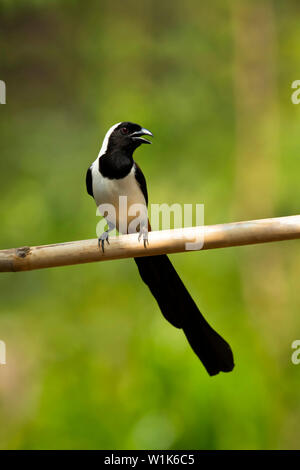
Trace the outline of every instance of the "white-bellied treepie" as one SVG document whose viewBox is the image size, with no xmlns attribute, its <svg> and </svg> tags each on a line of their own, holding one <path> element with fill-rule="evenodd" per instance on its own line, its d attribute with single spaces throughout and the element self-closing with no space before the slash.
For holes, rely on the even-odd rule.
<svg viewBox="0 0 300 470">
<path fill-rule="evenodd" d="M 145 221 L 139 225 L 139 237 L 143 238 L 145 248 L 148 241 L 148 227 L 147 212 L 148 196 L 145 178 L 140 168 L 133 159 L 133 153 L 142 143 L 151 143 L 142 136 L 146 135 L 152 136 L 151 132 L 137 124 L 129 122 L 122 122 L 111 127 L 105 137 L 98 157 L 87 171 L 86 180 L 87 191 L 94 198 L 97 205 L 110 204 L 115 207 L 116 221 L 110 220 L 107 213 L 103 214 L 108 222 L 108 229 L 99 238 L 99 244 L 104 252 L 104 243 L 108 241 L 108 234 L 115 226 L 118 230 L 123 226 L 123 232 L 127 232 L 132 215 L 119 213 L 119 196 L 127 196 L 127 209 L 132 204 L 141 204 L 145 209 Z M 232 370 L 234 366 L 232 351 L 228 343 L 207 323 L 166 255 L 135 257 L 141 278 L 146 284 L 155 298 L 165 318 L 174 326 L 183 330 L 192 348 L 203 364 L 210 375 L 217 375 L 220 371 L 227 372 Z M 124 231 L 124 222 L 127 218 L 127 224 Z"/>
</svg>

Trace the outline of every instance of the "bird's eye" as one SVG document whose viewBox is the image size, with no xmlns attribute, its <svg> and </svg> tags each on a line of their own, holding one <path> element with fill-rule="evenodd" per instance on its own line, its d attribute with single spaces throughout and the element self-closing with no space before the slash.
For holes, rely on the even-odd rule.
<svg viewBox="0 0 300 470">
<path fill-rule="evenodd" d="M 121 132 L 124 136 L 125 135 L 129 133 L 129 129 L 127 127 L 123 127 L 122 129 L 121 127 Z"/>
</svg>

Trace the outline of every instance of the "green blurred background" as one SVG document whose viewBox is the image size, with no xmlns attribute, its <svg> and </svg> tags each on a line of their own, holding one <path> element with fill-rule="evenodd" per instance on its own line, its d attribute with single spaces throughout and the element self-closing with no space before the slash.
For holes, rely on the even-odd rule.
<svg viewBox="0 0 300 470">
<path fill-rule="evenodd" d="M 200 2 L 196 0 L 134 1 L 0 0 L 0 78 L 7 84 L 7 104 L 0 106 L 0 180 L 1 248 L 44 244 L 95 237 L 96 207 L 85 191 L 85 172 L 99 151 L 104 134 L 111 125 L 122 120 L 133 120 L 154 131 L 154 144 L 137 151 L 136 158 L 147 177 L 151 203 L 205 203 L 205 224 L 298 214 L 299 208 L 300 107 L 291 104 L 291 83 L 300 77 L 299 54 L 299 0 L 260 0 Z M 233 345 L 236 367 L 233 373 L 210 378 L 180 332 L 166 322 L 139 276 L 134 262 L 129 260 L 0 275 L 0 338 L 7 344 L 7 365 L 0 368 L 0 448 L 5 449 L 54 448 L 161 449 L 249 449 L 300 448 L 300 367 L 291 363 L 291 342 L 300 338 L 300 247 L 297 241 L 173 255 L 173 262 L 207 319 Z"/>
</svg>

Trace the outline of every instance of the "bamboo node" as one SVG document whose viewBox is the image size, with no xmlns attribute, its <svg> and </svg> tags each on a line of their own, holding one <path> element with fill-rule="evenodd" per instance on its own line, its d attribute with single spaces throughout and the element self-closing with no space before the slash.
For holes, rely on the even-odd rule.
<svg viewBox="0 0 300 470">
<path fill-rule="evenodd" d="M 27 246 L 23 247 L 21 247 L 16 249 L 16 253 L 17 257 L 24 258 L 30 254 L 31 250 L 31 248 Z"/>
</svg>

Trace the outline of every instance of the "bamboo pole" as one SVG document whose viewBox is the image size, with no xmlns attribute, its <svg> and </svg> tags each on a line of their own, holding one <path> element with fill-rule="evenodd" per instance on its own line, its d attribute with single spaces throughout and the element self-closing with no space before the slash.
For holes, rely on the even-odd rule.
<svg viewBox="0 0 300 470">
<path fill-rule="evenodd" d="M 185 243 L 195 243 L 203 237 L 203 246 L 196 249 L 211 249 L 296 239 L 300 239 L 300 215 L 286 217 L 263 219 L 233 223 L 149 232 L 149 243 L 146 249 L 141 241 L 139 243 L 137 234 L 122 235 L 117 237 L 111 237 L 109 245 L 105 244 L 105 253 L 99 249 L 97 239 L 68 242 L 43 246 L 23 247 L 12 249 L 0 250 L 0 272 L 8 272 L 23 271 L 46 268 L 125 258 L 183 252 L 187 251 Z"/>
</svg>

